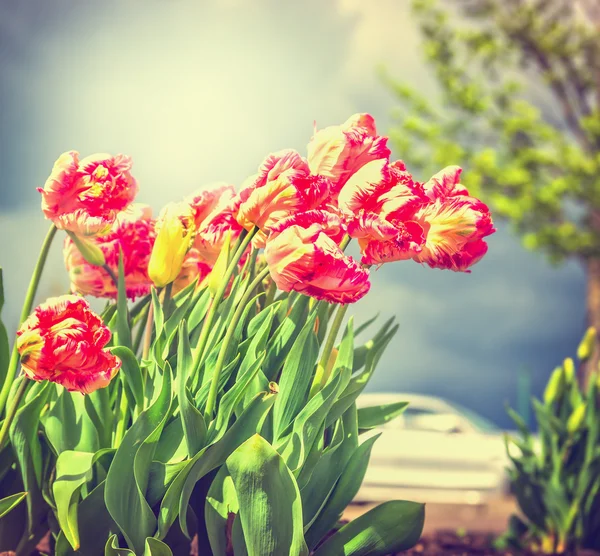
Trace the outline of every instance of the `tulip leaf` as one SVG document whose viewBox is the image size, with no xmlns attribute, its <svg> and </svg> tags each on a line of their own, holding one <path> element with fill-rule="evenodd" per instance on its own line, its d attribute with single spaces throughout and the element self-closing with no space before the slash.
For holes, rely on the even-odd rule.
<svg viewBox="0 0 600 556">
<path fill-rule="evenodd" d="M 151 291 L 152 299 L 153 315 L 155 335 L 155 339 L 161 335 L 164 324 L 164 316 L 162 306 L 158 298 L 158 294 L 156 288 L 152 286 Z"/>
<path fill-rule="evenodd" d="M 296 299 L 288 316 L 287 315 L 269 340 L 267 346 L 267 358 L 263 367 L 263 371 L 269 380 L 275 380 L 284 361 L 287 357 L 290 349 L 301 330 L 306 320 L 306 315 L 309 299 L 307 296 L 300 295 Z"/>
<path fill-rule="evenodd" d="M 137 359 L 132 350 L 125 346 L 117 346 L 110 351 L 122 361 L 121 372 L 125 378 L 125 382 L 135 401 L 136 406 L 141 410 L 144 405 L 144 387 L 142 373 Z"/>
<path fill-rule="evenodd" d="M 279 393 L 273 408 L 274 439 L 276 442 L 308 401 L 310 386 L 312 382 L 319 351 L 319 345 L 314 331 L 315 321 L 317 314 L 313 311 L 292 346 L 285 360 L 279 383 Z"/>
<path fill-rule="evenodd" d="M 99 547 L 103 546 L 107 538 L 111 536 L 117 529 L 105 506 L 104 498 L 106 481 L 102 481 L 99 485 L 90 492 L 79 504 L 77 509 L 79 534 L 81 544 L 78 550 L 74 551 L 62 530 L 57 539 L 55 551 L 56 556 L 97 556 L 99 552 Z"/>
<path fill-rule="evenodd" d="M 9 430 L 10 440 L 20 468 L 24 487 L 28 494 L 26 499 L 28 519 L 28 533 L 33 535 L 33 529 L 47 511 L 47 507 L 41 491 L 42 479 L 42 451 L 38 435 L 40 415 L 50 390 L 50 383 L 45 381 L 36 388 L 36 384 L 30 391 L 29 396 L 16 413 Z M 23 376 L 22 380 L 26 380 Z"/>
<path fill-rule="evenodd" d="M 397 331 L 398 327 L 397 325 L 393 327 L 376 342 L 374 342 L 367 352 L 364 367 L 361 371 L 352 375 L 347 385 L 341 393 L 332 408 L 327 418 L 326 426 L 330 426 L 351 406 L 363 391 L 371 377 L 385 349 Z M 356 350 L 354 353 L 354 363 L 356 360 Z M 353 369 L 356 369 L 356 365 L 353 365 Z"/>
<path fill-rule="evenodd" d="M 168 546 L 159 540 L 149 536 L 146 540 L 144 552 L 144 556 L 173 556 L 172 552 Z"/>
<path fill-rule="evenodd" d="M 181 417 L 181 421 L 188 454 L 191 459 L 202 448 L 205 442 L 207 433 L 206 425 L 202 413 L 192 404 L 187 386 L 188 377 L 193 365 L 193 361 L 189 339 L 187 324 L 185 320 L 182 320 L 179 327 L 179 336 L 177 362 L 177 373 L 176 377 L 177 387 L 177 394 Z"/>
<path fill-rule="evenodd" d="M 211 299 L 209 290 L 205 288 L 194 294 L 190 312 L 188 316 L 188 327 L 190 331 L 195 330 L 198 325 L 202 322 L 209 308 Z"/>
<path fill-rule="evenodd" d="M 60 453 L 56 463 L 56 479 L 52 486 L 57 510 L 56 516 L 62 531 L 74 550 L 78 550 L 80 544 L 79 537 L 77 504 L 82 486 L 92 478 L 92 467 L 93 453 L 68 450 Z"/>
<path fill-rule="evenodd" d="M 232 527 L 237 514 L 239 510 L 238 500 L 233 481 L 228 471 L 226 466 L 222 466 L 213 481 L 207 494 L 205 506 L 205 520 L 211 549 L 213 554 L 226 554 L 231 551 L 232 535 Z"/>
<path fill-rule="evenodd" d="M 302 507 L 298 487 L 291 471 L 285 464 L 282 458 L 268 442 L 259 435 L 255 434 L 235 450 L 227 459 L 226 466 L 232 478 L 239 504 L 239 516 L 248 556 L 261 556 L 267 554 L 283 554 L 308 555 L 308 549 L 304 540 L 303 529 Z"/>
<path fill-rule="evenodd" d="M 77 392 L 70 392 L 61 386 L 52 385 L 58 396 L 43 419 L 44 427 L 48 440 L 58 455 L 67 450 L 74 450 L 86 452 L 95 452 L 99 447 L 99 439 L 97 429 L 85 408 L 85 397 Z M 65 426 L 66 422 L 70 425 Z"/>
<path fill-rule="evenodd" d="M 118 539 L 116 534 L 113 534 L 107 541 L 104 552 L 105 556 L 122 556 L 135 555 L 134 551 L 127 549 L 123 549 L 119 547 Z"/>
<path fill-rule="evenodd" d="M 131 329 L 129 319 L 129 312 L 127 304 L 127 296 L 126 291 L 124 267 L 122 250 L 120 249 L 119 255 L 118 276 L 117 310 L 117 321 L 116 325 L 117 331 L 117 340 L 116 344 L 130 348 L 132 347 L 132 340 Z"/>
<path fill-rule="evenodd" d="M 344 526 L 327 540 L 314 552 L 314 556 L 324 556 L 336 554 L 342 554 L 346 556 L 383 556 L 412 548 L 418 541 L 423 528 L 424 518 L 424 505 L 419 503 L 404 501 L 390 501 L 376 507 Z"/>
<path fill-rule="evenodd" d="M 190 496 L 197 481 L 209 472 L 223 464 L 228 456 L 242 443 L 261 428 L 262 424 L 274 401 L 274 395 L 258 394 L 248 406 L 240 417 L 229 429 L 220 441 L 203 449 L 186 463 L 184 467 L 170 484 L 161 503 L 158 516 L 158 538 L 163 539 L 179 514 L 180 524 L 183 532 L 187 535 L 187 509 Z"/>
<path fill-rule="evenodd" d="M 4 517 L 8 513 L 22 502 L 27 496 L 27 492 L 19 492 L 6 497 L 0 500 L 0 518 Z"/>
<path fill-rule="evenodd" d="M 156 527 L 156 518 L 145 497 L 149 479 L 150 467 L 157 444 L 169 413 L 171 402 L 171 372 L 167 364 L 162 380 L 162 387 L 157 397 L 150 407 L 141 413 L 138 418 L 126 433 L 115 455 L 107 476 L 105 496 L 107 509 L 122 532 L 129 547 L 139 554 L 143 552 L 146 538 L 154 534 Z"/>
<path fill-rule="evenodd" d="M 345 509 L 356 495 L 362 483 L 368 464 L 372 447 L 379 435 L 370 438 L 357 447 L 346 464 L 334 489 L 315 521 L 306 534 L 306 540 L 310 548 L 314 548 L 324 535 L 328 533 L 339 519 Z"/>
<path fill-rule="evenodd" d="M 392 420 L 403 412 L 408 405 L 408 402 L 394 402 L 377 406 L 367 407 L 358 409 L 358 425 L 359 429 L 371 429 L 385 424 Z"/>
</svg>

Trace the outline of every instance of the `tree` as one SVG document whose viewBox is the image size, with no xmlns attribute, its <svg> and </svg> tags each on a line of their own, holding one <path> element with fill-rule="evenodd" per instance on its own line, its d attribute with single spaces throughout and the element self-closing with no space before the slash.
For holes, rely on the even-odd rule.
<svg viewBox="0 0 600 556">
<path fill-rule="evenodd" d="M 489 203 L 495 217 L 507 219 L 528 248 L 543 251 L 554 264 L 571 258 L 580 261 L 586 270 L 588 320 L 600 333 L 600 0 L 456 0 L 445 10 L 434 0 L 413 0 L 413 9 L 421 28 L 427 62 L 432 66 L 440 88 L 440 102 L 428 100 L 410 85 L 384 75 L 386 81 L 400 101 L 391 138 L 409 166 L 428 175 L 440 166 L 460 161 L 465 170 L 463 182 L 472 194 Z M 597 369 L 600 353 L 581 371 L 584 383 L 590 369 Z"/>
</svg>

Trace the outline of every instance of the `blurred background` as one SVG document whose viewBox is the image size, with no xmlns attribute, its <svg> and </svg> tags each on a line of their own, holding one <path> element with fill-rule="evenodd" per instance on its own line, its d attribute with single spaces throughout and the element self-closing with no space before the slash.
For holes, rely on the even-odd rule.
<svg viewBox="0 0 600 556">
<path fill-rule="evenodd" d="M 267 153 L 291 146 L 303 153 L 314 129 L 344 122 L 354 112 L 369 112 L 376 118 L 379 133 L 395 135 L 393 158 L 404 158 L 412 140 L 409 129 L 404 128 L 408 95 L 393 89 L 388 81 L 401 82 L 436 107 L 447 95 L 434 65 L 426 63 L 424 36 L 408 0 L 307 0 L 301 3 L 272 0 L 170 0 L 79 2 L 72 0 L 0 0 L 0 264 L 4 269 L 7 301 L 2 315 L 9 329 L 14 329 L 27 284 L 48 224 L 40 212 L 40 197 L 35 188 L 43 185 L 58 154 L 74 148 L 84 156 L 96 152 L 125 153 L 134 157 L 133 171 L 141 186 L 138 200 L 159 207 L 211 182 L 226 181 L 237 185 L 254 171 Z M 401 327 L 370 383 L 370 391 L 424 393 L 456 402 L 504 429 L 512 426 L 503 406 L 506 402 L 526 412 L 528 391 L 539 396 L 554 366 L 573 352 L 586 326 L 585 268 L 573 257 L 551 266 L 543 251 L 526 251 L 519 236 L 498 218 L 498 232 L 489 238 L 489 253 L 468 275 L 435 270 L 411 262 L 393 263 L 373 272 L 372 292 L 352 310 L 360 322 L 379 312 L 381 322 L 395 315 Z M 55 245 L 38 297 L 62 293 L 68 287 L 59 245 Z M 551 98 L 534 83 L 523 94 L 553 114 Z M 455 163 L 469 169 L 466 151 L 447 151 Z M 413 166 L 409 166 L 421 181 L 429 178 L 422 160 Z M 462 11 L 455 16 L 470 25 Z"/>
</svg>

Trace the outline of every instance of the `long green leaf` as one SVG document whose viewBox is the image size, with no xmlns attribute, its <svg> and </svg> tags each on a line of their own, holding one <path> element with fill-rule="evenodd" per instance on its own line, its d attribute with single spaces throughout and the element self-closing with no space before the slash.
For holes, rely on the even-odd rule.
<svg viewBox="0 0 600 556">
<path fill-rule="evenodd" d="M 390 501 L 380 505 L 345 525 L 325 542 L 314 552 L 314 556 L 329 556 L 338 554 L 348 556 L 383 556 L 411 548 L 418 542 L 423 528 L 424 518 L 424 505 L 419 503 L 404 501 Z"/>
<path fill-rule="evenodd" d="M 121 372 L 125 378 L 125 382 L 131 393 L 137 407 L 141 410 L 144 405 L 144 387 L 142 373 L 137 359 L 132 350 L 124 346 L 117 346 L 111 350 L 113 354 L 119 357 L 122 362 Z"/>
<path fill-rule="evenodd" d="M 107 509 L 122 532 L 129 547 L 139 553 L 143 552 L 146 538 L 154 534 L 156 527 L 156 518 L 145 497 L 151 463 L 158 439 L 163 428 L 171 405 L 171 380 L 170 369 L 168 365 L 163 376 L 161 390 L 155 402 L 141 414 L 126 434 L 116 453 L 106 479 L 105 497 Z"/>
<path fill-rule="evenodd" d="M 132 346 L 131 326 L 129 320 L 129 313 L 127 303 L 123 257 L 123 253 L 120 249 L 118 269 L 118 282 L 117 305 L 117 344 L 131 348 Z"/>
<path fill-rule="evenodd" d="M 246 546 L 249 556 L 262 556 L 268 554 L 308 555 L 308 550 L 303 535 L 302 507 L 298 487 L 293 475 L 284 462 L 282 458 L 264 438 L 256 434 L 236 449 L 225 462 L 235 487 L 239 505 L 239 516 Z"/>
<path fill-rule="evenodd" d="M 282 433 L 294 419 L 302 407 L 306 405 L 310 388 L 312 381 L 319 351 L 319 345 L 314 330 L 316 312 L 313 311 L 292 346 L 285 360 L 279 383 L 279 393 L 273 409 L 274 431 L 274 438 L 276 442 Z"/>
<path fill-rule="evenodd" d="M 6 497 L 0 500 L 0 519 L 21 503 L 27 496 L 27 492 L 21 492 Z"/>
<path fill-rule="evenodd" d="M 213 554 L 220 555 L 231 551 L 231 539 L 233 522 L 239 510 L 238 500 L 233 481 L 228 471 L 226 466 L 222 466 L 212 483 L 206 498 L 205 509 L 205 520 L 210 544 Z"/>
<path fill-rule="evenodd" d="M 367 407 L 358 409 L 358 425 L 359 429 L 371 429 L 385 424 L 392 420 L 403 412 L 408 405 L 408 402 L 394 402 L 377 406 Z"/>
</svg>

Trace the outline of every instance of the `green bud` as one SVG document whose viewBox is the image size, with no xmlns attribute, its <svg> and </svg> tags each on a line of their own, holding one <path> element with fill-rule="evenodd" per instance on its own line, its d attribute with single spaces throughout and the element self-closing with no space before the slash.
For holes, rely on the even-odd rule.
<svg viewBox="0 0 600 556">
<path fill-rule="evenodd" d="M 68 230 L 67 233 L 85 260 L 90 264 L 96 266 L 103 266 L 105 263 L 105 259 L 101 249 L 90 241 L 83 238 Z"/>
<path fill-rule="evenodd" d="M 546 405 L 550 405 L 551 404 L 558 399 L 559 395 L 561 394 L 565 384 L 563 368 L 557 367 L 552 374 L 544 391 L 543 398 Z"/>
<path fill-rule="evenodd" d="M 578 347 L 577 352 L 577 356 L 579 360 L 584 361 L 588 360 L 592 355 L 596 347 L 596 338 L 597 336 L 595 327 L 589 327 L 586 332 L 583 338 Z"/>
<path fill-rule="evenodd" d="M 576 371 L 574 362 L 572 358 L 566 358 L 564 361 L 563 366 L 565 374 L 566 383 L 569 384 L 573 382 L 575 378 L 575 373 Z"/>
<path fill-rule="evenodd" d="M 567 431 L 571 434 L 575 433 L 579 429 L 583 423 L 585 417 L 586 409 L 586 403 L 582 403 L 576 407 L 569 417 L 567 424 Z"/>
</svg>

